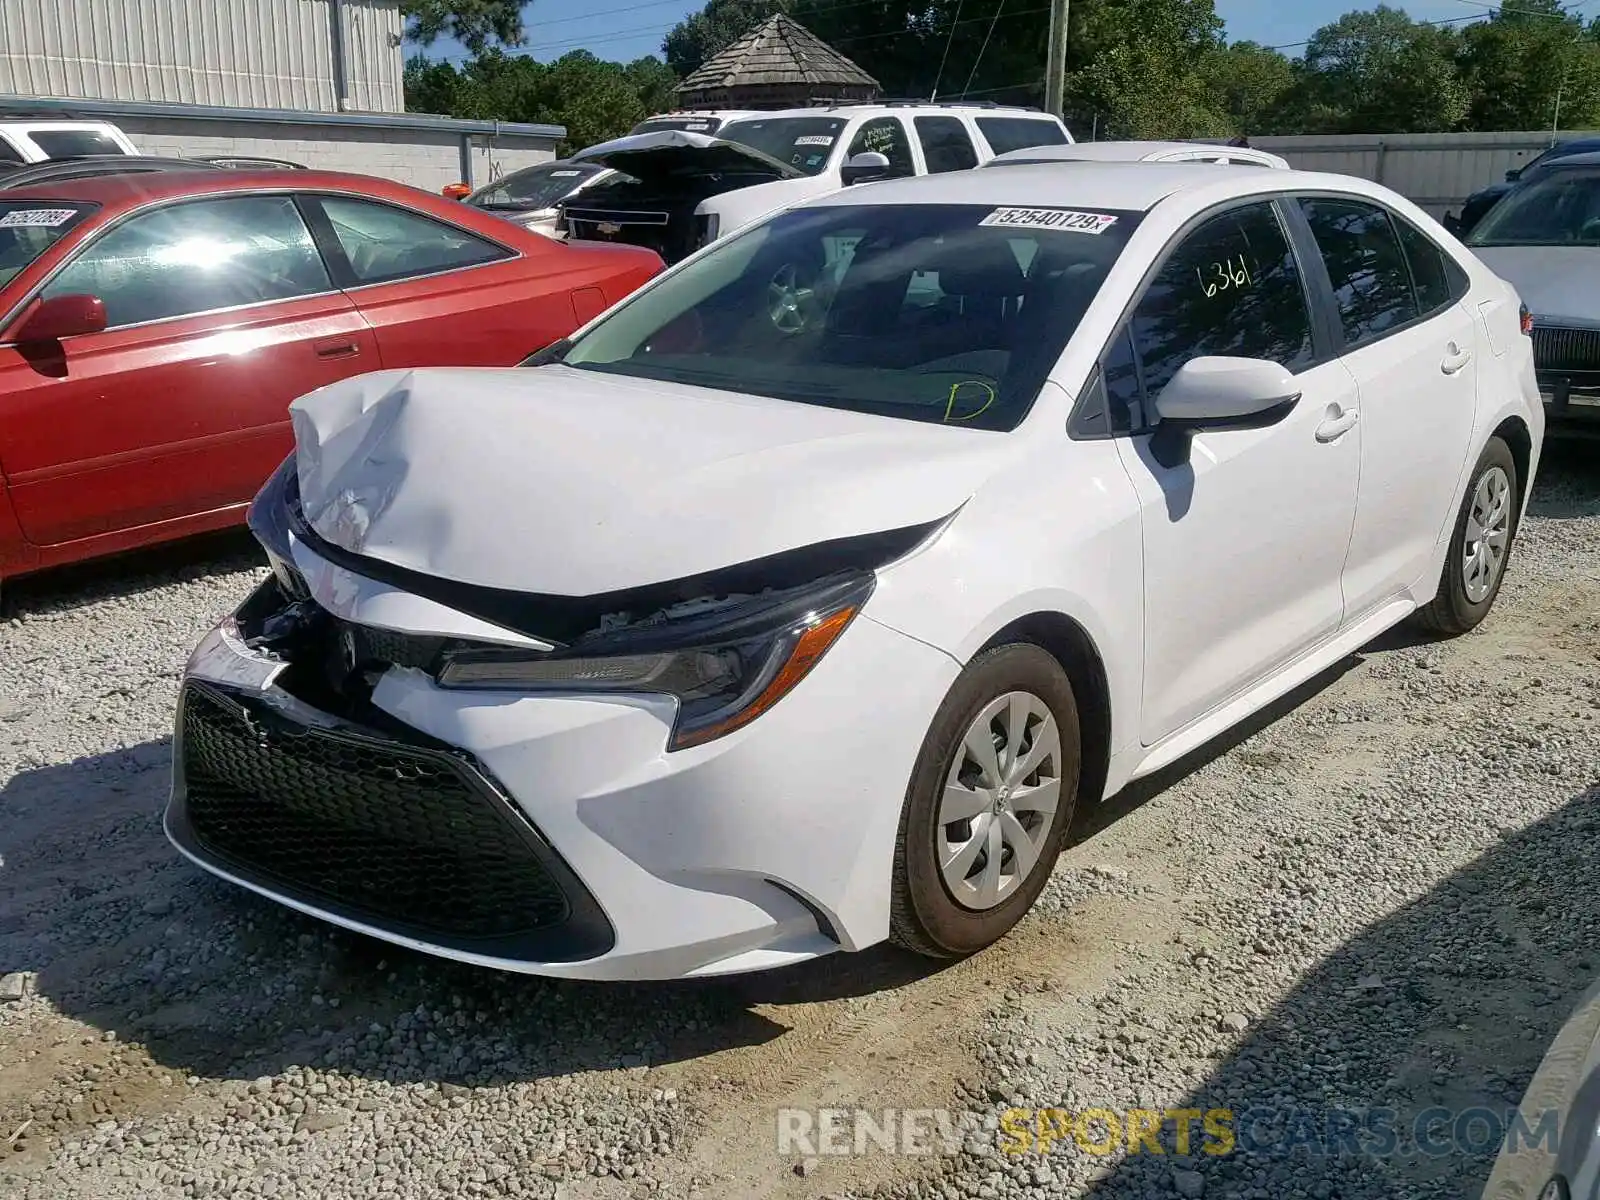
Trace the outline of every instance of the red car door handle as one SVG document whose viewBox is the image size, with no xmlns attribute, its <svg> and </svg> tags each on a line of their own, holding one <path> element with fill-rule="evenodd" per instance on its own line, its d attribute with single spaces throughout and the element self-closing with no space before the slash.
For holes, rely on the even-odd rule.
<svg viewBox="0 0 1600 1200">
<path fill-rule="evenodd" d="M 334 338 L 321 340 L 314 343 L 314 350 L 318 358 L 327 359 L 349 357 L 359 354 L 359 346 L 355 341 L 348 339 L 342 339 Z"/>
</svg>

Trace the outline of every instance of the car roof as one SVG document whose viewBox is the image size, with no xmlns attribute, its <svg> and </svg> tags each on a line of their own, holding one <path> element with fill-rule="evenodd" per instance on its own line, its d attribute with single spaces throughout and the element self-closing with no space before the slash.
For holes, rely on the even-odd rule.
<svg viewBox="0 0 1600 1200">
<path fill-rule="evenodd" d="M 886 204 L 974 204 L 1000 207 L 1083 208 L 1145 212 L 1176 193 L 1236 182 L 1241 196 L 1261 191 L 1261 183 L 1270 180 L 1274 191 L 1296 182 L 1301 187 L 1328 187 L 1330 179 L 1342 184 L 1359 184 L 1342 178 L 1266 168 L 1221 171 L 1212 163 L 1087 162 L 1067 161 L 1057 163 L 1017 164 L 1005 170 L 970 170 L 860 184 L 810 202 L 815 205 Z"/>
<path fill-rule="evenodd" d="M 1595 166 L 1600 165 L 1600 149 L 1580 152 L 1553 157 L 1540 165 L 1540 171 L 1553 171 Z M 1600 148 L 1600 140 L 1595 140 L 1595 145 Z"/>
<path fill-rule="evenodd" d="M 362 175 L 301 169 L 224 169 L 208 164 L 198 164 L 194 171 L 177 170 L 94 176 L 43 183 L 0 192 L 0 198 L 6 201 L 49 200 L 92 203 L 118 208 L 141 205 L 152 201 L 273 187 L 297 190 L 326 189 L 369 192 L 393 196 L 417 191 L 402 184 Z"/>
</svg>

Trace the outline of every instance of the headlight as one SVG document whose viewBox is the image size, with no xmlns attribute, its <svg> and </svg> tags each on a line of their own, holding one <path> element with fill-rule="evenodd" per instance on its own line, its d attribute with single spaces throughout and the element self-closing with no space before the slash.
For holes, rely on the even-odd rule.
<svg viewBox="0 0 1600 1200">
<path fill-rule="evenodd" d="M 566 693 L 651 693 L 672 695 L 679 705 L 669 750 L 703 744 L 737 730 L 770 709 L 808 674 L 861 610 L 875 583 L 875 574 L 852 573 L 774 595 L 722 607 L 703 615 L 670 616 L 590 638 L 562 650 L 545 654 L 494 650 L 461 651 L 448 655 L 437 679 L 442 686 L 454 688 L 555 691 Z"/>
</svg>

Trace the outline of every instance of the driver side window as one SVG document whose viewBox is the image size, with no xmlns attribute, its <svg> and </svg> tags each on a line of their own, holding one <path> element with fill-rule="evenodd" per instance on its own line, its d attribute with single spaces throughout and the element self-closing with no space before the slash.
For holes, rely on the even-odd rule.
<svg viewBox="0 0 1600 1200">
<path fill-rule="evenodd" d="M 889 159 L 889 177 L 911 176 L 915 173 L 909 141 L 904 125 L 895 117 L 882 117 L 865 122 L 851 143 L 846 158 L 862 153 L 874 152 L 883 154 Z"/>
<path fill-rule="evenodd" d="M 329 275 L 293 200 L 285 196 L 250 196 L 175 204 L 132 218 L 99 237 L 61 270 L 42 293 L 45 298 L 76 294 L 96 295 L 105 302 L 109 327 L 124 326 L 332 291 Z"/>
<path fill-rule="evenodd" d="M 1264 201 L 1231 209 L 1202 223 L 1183 238 L 1157 273 L 1130 319 L 1131 347 L 1120 337 L 1117 354 L 1131 356 L 1132 362 L 1106 362 L 1105 378 L 1113 432 L 1136 432 L 1149 424 L 1150 404 L 1178 369 L 1193 358 L 1213 355 L 1266 359 L 1295 372 L 1312 364 L 1315 356 L 1310 310 L 1297 259 L 1272 204 Z"/>
</svg>

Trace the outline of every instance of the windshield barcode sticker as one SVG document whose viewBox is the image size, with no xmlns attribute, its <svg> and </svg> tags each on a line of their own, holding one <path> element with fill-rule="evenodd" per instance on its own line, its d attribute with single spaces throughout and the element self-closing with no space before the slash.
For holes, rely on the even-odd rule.
<svg viewBox="0 0 1600 1200">
<path fill-rule="evenodd" d="M 1070 231 L 1099 235 L 1116 223 L 1118 219 L 1115 215 L 1058 209 L 1016 208 L 998 208 L 979 222 L 980 226 L 1019 228 L 1034 228 Z"/>
<path fill-rule="evenodd" d="M 834 137 L 830 135 L 803 135 L 796 138 L 793 144 L 797 146 L 828 146 L 833 143 Z"/>
<path fill-rule="evenodd" d="M 37 227 L 52 228 L 62 225 L 76 214 L 76 209 L 23 209 L 10 212 L 0 217 L 0 227 Z"/>
</svg>

